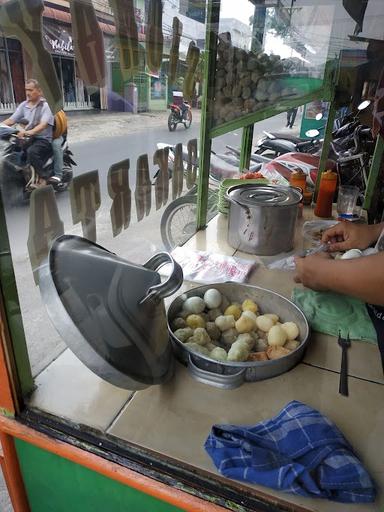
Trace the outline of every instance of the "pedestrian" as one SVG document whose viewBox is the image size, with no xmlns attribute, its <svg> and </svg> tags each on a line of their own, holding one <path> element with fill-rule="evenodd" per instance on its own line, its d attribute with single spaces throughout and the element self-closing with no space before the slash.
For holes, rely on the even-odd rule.
<svg viewBox="0 0 384 512">
<path fill-rule="evenodd" d="M 287 111 L 287 122 L 286 127 L 288 127 L 292 129 L 297 114 L 298 108 L 296 107 L 294 108 L 292 108 Z"/>
</svg>

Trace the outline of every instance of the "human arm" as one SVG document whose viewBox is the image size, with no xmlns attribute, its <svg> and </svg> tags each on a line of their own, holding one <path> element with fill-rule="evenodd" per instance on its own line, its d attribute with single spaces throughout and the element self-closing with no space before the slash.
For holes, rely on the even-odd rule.
<svg viewBox="0 0 384 512">
<path fill-rule="evenodd" d="M 48 123 L 46 122 L 41 122 L 33 128 L 31 129 L 26 130 L 22 130 L 20 131 L 25 133 L 23 134 L 26 136 L 31 136 L 36 135 L 40 133 L 48 127 Z"/>
<path fill-rule="evenodd" d="M 15 120 L 14 122 L 11 117 L 1 122 L 1 124 L 8 126 L 10 126 L 10 127 L 14 125 L 15 124 Z"/>
<path fill-rule="evenodd" d="M 328 249 L 330 252 L 341 251 L 345 251 L 353 248 L 362 249 L 362 250 L 367 248 L 379 238 L 381 232 L 384 228 L 384 223 L 368 225 L 364 224 L 358 224 L 346 221 L 345 222 L 341 222 L 330 228 L 323 233 L 322 242 L 328 245 Z"/>
<path fill-rule="evenodd" d="M 380 252 L 376 254 L 354 259 L 346 260 L 341 259 L 337 260 L 333 259 L 326 254 L 316 254 L 303 258 L 295 257 L 296 268 L 295 282 L 300 282 L 307 287 L 319 291 L 333 291 L 358 298 L 366 302 L 378 305 L 384 305 L 384 252 Z"/>
</svg>

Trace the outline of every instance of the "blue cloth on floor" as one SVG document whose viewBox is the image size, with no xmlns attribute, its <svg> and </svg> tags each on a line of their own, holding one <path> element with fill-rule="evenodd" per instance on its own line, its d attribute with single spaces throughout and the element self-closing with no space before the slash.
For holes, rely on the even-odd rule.
<svg viewBox="0 0 384 512">
<path fill-rule="evenodd" d="M 352 448 L 339 430 L 331 421 L 316 410 L 298 401 L 292 401 L 285 406 L 277 416 L 252 426 L 214 425 L 205 443 L 205 448 L 220 473 L 229 478 L 255 483 L 283 491 L 310 497 L 318 497 L 346 503 L 371 502 L 375 501 L 376 491 L 373 481 L 354 453 Z"/>
</svg>

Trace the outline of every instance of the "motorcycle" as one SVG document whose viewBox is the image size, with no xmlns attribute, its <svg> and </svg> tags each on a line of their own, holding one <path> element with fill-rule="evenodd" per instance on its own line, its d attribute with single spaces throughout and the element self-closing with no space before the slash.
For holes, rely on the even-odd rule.
<svg viewBox="0 0 384 512">
<path fill-rule="evenodd" d="M 304 140 L 292 135 L 287 135 L 275 132 L 274 133 L 263 131 L 264 135 L 257 143 L 257 146 L 255 150 L 255 154 L 264 155 L 271 155 L 275 157 L 291 152 L 314 153 L 318 151 L 321 146 L 321 142 L 319 139 L 313 138 L 309 140 Z"/>
<path fill-rule="evenodd" d="M 31 141 L 31 137 L 26 137 L 22 139 L 17 137 L 18 129 L 6 126 L 0 126 L 0 140 L 6 141 L 6 145 L 3 150 L 3 156 L 0 175 L 0 182 L 3 200 L 8 206 L 15 206 L 27 203 L 34 188 L 34 184 L 38 176 L 34 169 L 31 165 L 26 163 L 26 151 Z M 72 166 L 77 165 L 72 158 L 73 154 L 68 147 L 68 142 L 65 135 L 62 142 L 63 160 L 63 169 L 61 181 L 52 185 L 55 192 L 63 192 L 67 189 L 73 178 L 73 173 Z M 44 164 L 45 175 L 53 175 L 53 157 L 49 157 Z"/>
<path fill-rule="evenodd" d="M 334 139 L 331 143 L 329 157 L 326 163 L 326 167 L 339 173 L 339 183 L 345 185 L 355 185 L 364 193 L 368 178 L 369 162 L 374 150 L 374 142 L 372 138 L 370 128 L 353 121 L 333 132 Z M 251 155 L 251 161 L 263 164 L 261 171 L 264 176 L 272 181 L 288 184 L 292 172 L 299 169 L 307 175 L 307 183 L 311 188 L 315 188 L 320 160 L 320 154 L 314 154 L 295 152 L 289 152 L 275 157 L 255 154 Z M 241 151 L 228 145 L 227 148 L 231 153 L 239 157 Z M 310 130 L 305 134 L 314 137 L 319 135 L 319 130 Z"/>
<path fill-rule="evenodd" d="M 181 106 L 172 103 L 169 107 L 171 111 L 168 118 L 168 125 L 169 131 L 175 131 L 178 124 L 183 123 L 186 130 L 190 127 L 192 122 L 192 114 L 191 107 L 188 102 L 184 101 Z"/>
</svg>

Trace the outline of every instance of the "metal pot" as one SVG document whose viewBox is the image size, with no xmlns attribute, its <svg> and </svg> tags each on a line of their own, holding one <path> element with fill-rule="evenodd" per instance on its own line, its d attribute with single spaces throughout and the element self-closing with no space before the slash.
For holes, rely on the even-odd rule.
<svg viewBox="0 0 384 512">
<path fill-rule="evenodd" d="M 302 195 L 297 188 L 291 187 L 264 185 L 240 184 L 229 188 L 226 193 L 226 197 L 230 204 L 229 214 L 228 243 L 235 249 L 252 254 L 263 255 L 272 255 L 292 250 L 293 246 L 295 227 L 298 211 L 298 205 L 302 199 Z"/>
<path fill-rule="evenodd" d="M 245 381 L 256 381 L 274 377 L 286 372 L 300 362 L 309 341 L 309 325 L 302 311 L 293 303 L 284 297 L 272 291 L 254 286 L 231 283 L 221 283 L 201 286 L 190 290 L 181 297 L 176 298 L 171 304 L 168 310 L 168 326 L 173 347 L 177 358 L 188 366 L 190 372 L 195 379 L 201 382 L 225 389 L 231 389 L 239 386 Z M 300 345 L 286 356 L 275 360 L 247 362 L 217 362 L 204 355 L 194 353 L 174 336 L 171 327 L 172 320 L 177 317 L 185 297 L 196 296 L 203 297 L 205 292 L 210 288 L 214 288 L 218 290 L 232 302 L 242 303 L 246 298 L 253 299 L 260 307 L 261 311 L 277 313 L 282 322 L 291 321 L 295 322 L 299 328 L 299 337 Z"/>
</svg>

